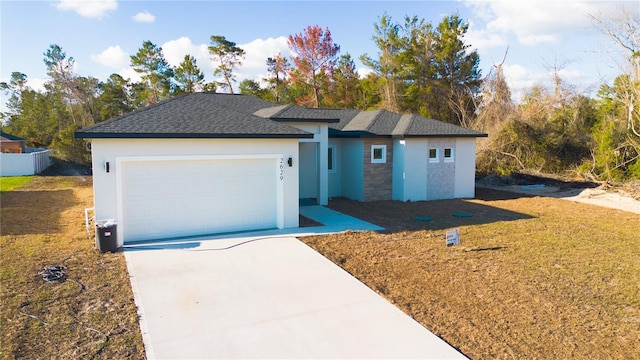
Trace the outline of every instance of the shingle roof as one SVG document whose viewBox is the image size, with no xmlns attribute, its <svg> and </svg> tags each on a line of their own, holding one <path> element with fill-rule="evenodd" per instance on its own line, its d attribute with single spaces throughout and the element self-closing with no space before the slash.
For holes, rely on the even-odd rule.
<svg viewBox="0 0 640 360">
<path fill-rule="evenodd" d="M 216 104 L 222 106 L 244 113 L 254 113 L 255 111 L 276 105 L 272 103 L 254 96 L 238 94 L 212 93 L 196 93 L 188 96 L 203 96 L 203 95 Z"/>
<path fill-rule="evenodd" d="M 424 118 L 417 115 L 405 115 L 408 119 L 403 119 L 405 122 L 402 135 L 409 137 L 487 137 L 487 134 L 466 128 L 460 126 L 431 119 Z"/>
<path fill-rule="evenodd" d="M 342 131 L 356 131 L 368 133 L 372 135 L 384 136 L 391 135 L 402 115 L 384 110 L 377 110 L 373 111 L 362 111 L 357 115 L 342 128 Z"/>
<path fill-rule="evenodd" d="M 252 96 L 211 93 L 196 93 L 173 98 L 76 132 L 77 138 L 272 138 L 311 138 L 312 134 L 284 124 L 291 121 L 308 122 L 324 122 L 329 124 L 330 136 L 384 136 L 407 137 L 484 137 L 486 134 L 455 125 L 421 117 L 416 115 L 403 115 L 383 110 L 362 111 L 345 109 L 327 109 L 303 108 L 292 105 L 277 105 Z"/>
<path fill-rule="evenodd" d="M 22 138 L 17 136 L 13 135 L 0 131 L 0 138 L 1 140 L 16 141 L 23 141 L 26 140 Z"/>
<path fill-rule="evenodd" d="M 376 110 L 372 111 L 364 111 L 360 112 L 354 117 L 334 125 L 330 124 L 329 127 L 335 130 L 330 133 L 334 136 L 387 136 L 410 137 L 486 137 L 487 134 L 465 128 L 455 125 L 421 117 L 417 115 L 403 115 L 383 110 Z"/>
<path fill-rule="evenodd" d="M 203 93 L 196 93 L 170 99 L 99 124 L 86 128 L 75 133 L 77 138 L 310 138 L 312 134 L 296 128 L 267 119 L 252 115 L 250 111 L 266 104 L 272 107 L 272 104 L 250 96 Z"/>
<path fill-rule="evenodd" d="M 269 118 L 275 121 L 285 122 L 290 121 L 301 121 L 302 118 L 306 122 L 313 122 L 338 123 L 340 120 L 339 114 L 346 110 L 314 108 L 304 108 L 292 105 L 286 105 L 282 106 L 278 106 L 267 109 L 262 109 L 253 114 L 261 116 L 268 115 Z"/>
</svg>

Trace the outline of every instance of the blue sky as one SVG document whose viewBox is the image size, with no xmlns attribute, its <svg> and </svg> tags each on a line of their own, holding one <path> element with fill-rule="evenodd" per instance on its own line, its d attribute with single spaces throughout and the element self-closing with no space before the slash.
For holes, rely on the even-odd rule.
<svg viewBox="0 0 640 360">
<path fill-rule="evenodd" d="M 594 30 L 589 16 L 615 12 L 622 6 L 640 11 L 638 1 L 517 0 L 469 1 L 199 1 L 141 1 L 115 0 L 93 1 L 0 1 L 0 81 L 7 81 L 12 71 L 25 72 L 32 88 L 41 88 L 47 76 L 42 56 L 50 44 L 57 44 L 76 61 L 75 73 L 104 80 L 113 72 L 136 81 L 137 75 L 129 66 L 129 56 L 136 53 L 143 41 L 150 40 L 163 48 L 165 56 L 172 65 L 177 65 L 187 53 L 195 56 L 208 81 L 213 80 L 213 64 L 206 49 L 211 35 L 223 35 L 246 50 L 244 65 L 237 71 L 239 81 L 246 78 L 258 80 L 266 75 L 265 59 L 279 52 L 289 55 L 286 38 L 310 25 L 329 27 L 335 43 L 341 46 L 341 54 L 349 53 L 355 59 L 360 72 L 368 71 L 356 60 L 364 53 L 375 56 L 377 50 L 372 40 L 373 25 L 384 12 L 400 23 L 405 15 L 416 16 L 436 25 L 447 15 L 457 13 L 471 24 L 466 40 L 480 55 L 483 76 L 489 73 L 493 63 L 500 62 L 508 46 L 509 50 L 504 66 L 506 78 L 516 96 L 535 84 L 550 85 L 552 68 L 557 64 L 563 80 L 577 86 L 579 91 L 594 93 L 601 81 L 611 82 L 616 75 L 622 72 L 617 50 L 610 40 Z"/>
</svg>

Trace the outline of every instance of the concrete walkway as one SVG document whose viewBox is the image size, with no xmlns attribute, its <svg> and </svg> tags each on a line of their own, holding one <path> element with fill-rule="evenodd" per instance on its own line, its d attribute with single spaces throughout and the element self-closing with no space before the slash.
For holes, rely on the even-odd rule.
<svg viewBox="0 0 640 360">
<path fill-rule="evenodd" d="M 151 359 L 270 358 L 342 359 L 347 358 L 399 358 L 460 359 L 464 356 L 339 267 L 290 235 L 253 233 L 228 237 L 190 239 L 144 244 L 125 248 L 125 255 L 140 319 L 147 357 Z M 335 222 L 326 227 L 297 229 L 302 231 L 323 233 L 332 227 L 339 228 L 342 217 L 338 216 Z M 323 216 L 316 216 L 315 220 L 319 222 Z M 328 211 L 327 216 L 336 216 Z"/>
<path fill-rule="evenodd" d="M 376 231 L 383 230 L 383 228 L 356 218 L 330 209 L 323 206 L 315 205 L 313 206 L 304 206 L 300 207 L 300 214 L 323 224 L 325 226 L 310 228 L 300 228 L 298 231 L 318 234 L 319 233 L 334 233 L 343 232 L 348 230 L 355 231 Z"/>
</svg>

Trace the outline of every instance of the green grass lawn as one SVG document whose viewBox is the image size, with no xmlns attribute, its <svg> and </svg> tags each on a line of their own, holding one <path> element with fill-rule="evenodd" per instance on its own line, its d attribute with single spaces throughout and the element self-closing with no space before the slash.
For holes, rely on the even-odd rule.
<svg viewBox="0 0 640 360">
<path fill-rule="evenodd" d="M 23 186 L 33 180 L 34 176 L 15 176 L 11 177 L 0 177 L 0 192 L 7 192 Z"/>
</svg>

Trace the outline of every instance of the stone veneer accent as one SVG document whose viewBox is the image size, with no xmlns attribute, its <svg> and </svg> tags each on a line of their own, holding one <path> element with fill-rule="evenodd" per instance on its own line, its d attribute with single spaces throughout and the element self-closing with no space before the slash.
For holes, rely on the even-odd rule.
<svg viewBox="0 0 640 360">
<path fill-rule="evenodd" d="M 364 138 L 363 187 L 363 201 L 368 201 L 391 200 L 392 196 L 393 140 L 389 138 Z M 386 145 L 386 163 L 371 163 L 371 145 Z"/>
<path fill-rule="evenodd" d="M 458 155 L 455 148 L 455 141 L 445 140 L 431 140 L 429 143 L 429 148 L 433 147 L 438 148 L 439 160 L 437 163 L 431 163 L 427 161 L 427 200 L 447 199 L 454 198 L 455 194 L 455 162 Z M 444 162 L 444 148 L 452 148 L 454 152 L 454 162 L 448 163 Z"/>
</svg>

